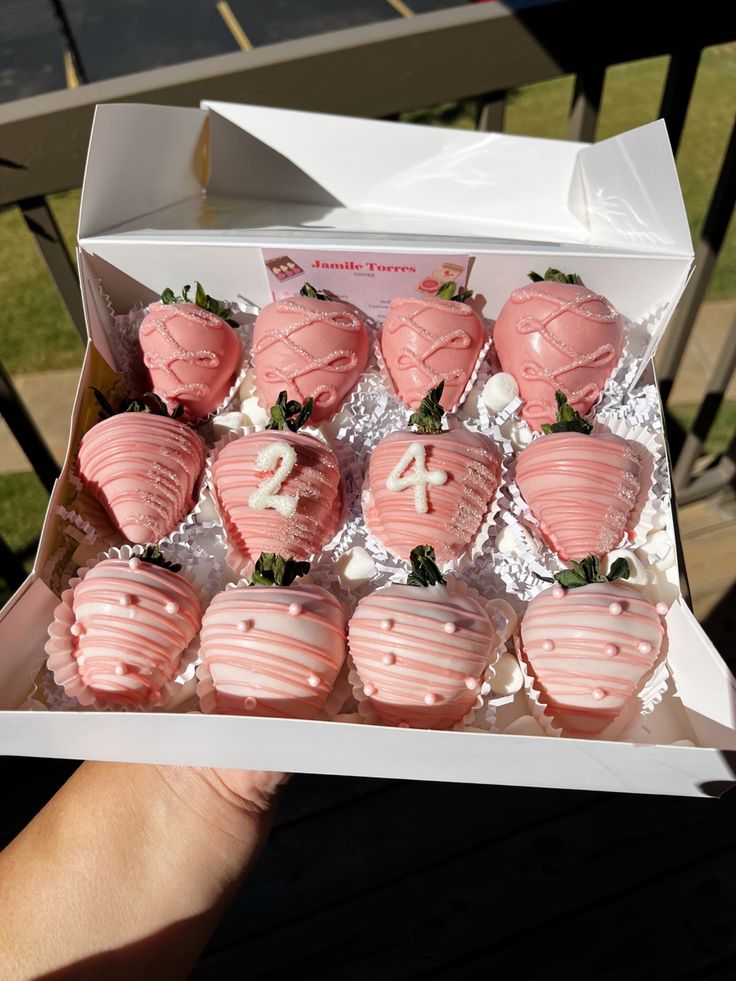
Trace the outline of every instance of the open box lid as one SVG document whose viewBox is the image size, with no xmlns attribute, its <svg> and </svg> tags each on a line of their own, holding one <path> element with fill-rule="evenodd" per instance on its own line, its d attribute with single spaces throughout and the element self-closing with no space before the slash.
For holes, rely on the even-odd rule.
<svg viewBox="0 0 736 981">
<path fill-rule="evenodd" d="M 215 236 L 260 245 L 292 240 L 313 243 L 328 230 L 332 244 L 388 246 L 422 238 L 424 249 L 452 246 L 472 251 L 491 247 L 499 241 L 574 244 L 588 248 L 690 258 L 692 245 L 674 162 L 663 121 L 655 122 L 593 145 L 483 133 L 206 101 L 201 109 L 138 105 L 101 105 L 96 109 L 84 182 L 79 229 L 80 243 L 88 247 L 103 240 L 201 242 Z"/>
</svg>

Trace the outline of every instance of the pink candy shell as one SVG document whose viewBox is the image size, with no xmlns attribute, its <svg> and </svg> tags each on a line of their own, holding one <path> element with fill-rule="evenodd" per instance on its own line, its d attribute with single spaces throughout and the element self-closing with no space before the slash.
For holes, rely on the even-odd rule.
<svg viewBox="0 0 736 981">
<path fill-rule="evenodd" d="M 495 664 L 505 650 L 505 643 L 500 642 L 492 660 L 481 679 L 475 703 L 462 719 L 452 726 L 449 731 L 470 731 L 479 729 L 476 718 L 478 711 L 485 708 L 483 715 L 485 720 L 480 727 L 484 731 L 495 731 L 495 709 L 488 701 L 492 691 L 492 681 L 495 674 Z M 382 726 L 389 728 L 411 728 L 407 726 L 390 726 L 379 719 L 375 709 L 364 691 L 364 684 L 357 672 L 348 649 L 346 662 L 353 698 L 357 704 L 358 715 L 362 721 L 368 724 Z M 498 618 L 494 609 L 488 605 L 479 592 L 464 581 L 447 577 L 447 588 L 451 595 L 468 596 L 478 601 L 487 608 L 494 624 L 498 624 Z"/>
<path fill-rule="evenodd" d="M 313 721 L 330 721 L 342 712 L 351 694 L 351 686 L 348 676 L 348 662 L 346 657 L 334 683 L 333 687 L 326 699 L 324 707 Z M 196 692 L 201 712 L 205 714 L 212 714 L 216 709 L 215 692 L 212 677 L 208 665 L 201 660 L 196 669 Z M 250 585 L 248 578 L 244 578 L 235 583 L 228 583 L 224 588 L 228 590 Z M 192 645 L 195 649 L 195 659 L 199 655 L 199 636 Z M 258 717 L 258 711 L 253 711 L 253 717 Z"/>
<path fill-rule="evenodd" d="M 639 690 L 630 700 L 628 705 L 621 714 L 599 733 L 588 737 L 592 740 L 627 741 L 628 734 L 636 730 L 641 722 L 652 713 L 662 700 L 670 685 L 670 673 L 663 653 L 649 675 L 642 680 Z M 515 653 L 524 678 L 523 691 L 526 696 L 531 715 L 539 724 L 547 736 L 555 738 L 578 738 L 585 739 L 586 737 L 564 737 L 561 729 L 554 723 L 552 714 L 548 710 L 542 695 L 535 686 L 534 678 L 529 671 L 527 662 L 521 652 L 518 634 L 515 638 Z M 666 649 L 666 635 L 664 636 L 662 651 Z"/>
<path fill-rule="evenodd" d="M 221 527 L 226 549 L 226 563 L 238 577 L 249 577 L 253 570 L 254 562 L 242 553 L 228 532 L 226 519 L 215 492 L 212 469 L 221 451 L 231 442 L 243 436 L 260 431 L 252 427 L 241 427 L 226 433 L 219 439 L 210 452 L 207 459 L 199 504 L 200 509 L 204 494 L 209 493 L 219 518 L 218 523 L 208 523 L 207 527 Z M 332 539 L 323 547 L 323 551 L 332 549 L 334 540 L 340 533 L 347 519 L 347 497 L 344 474 L 341 474 L 340 486 L 341 506 L 335 525 Z M 320 439 L 322 434 L 305 432 Z M 329 441 L 322 440 L 331 448 Z M 336 452 L 339 462 L 342 457 Z"/>
<path fill-rule="evenodd" d="M 78 671 L 76 660 L 73 656 L 74 640 L 71 629 L 75 619 L 72 607 L 74 588 L 98 562 L 108 558 L 127 559 L 143 551 L 141 546 L 124 545 L 101 554 L 86 566 L 80 569 L 77 575 L 70 580 L 68 588 L 63 591 L 60 602 L 54 610 L 54 618 L 49 626 L 49 637 L 45 645 L 48 669 L 68 697 L 76 699 L 80 706 L 97 711 L 151 711 L 172 710 L 193 694 L 193 673 L 192 666 L 198 657 L 199 639 L 197 634 L 181 654 L 177 677 L 162 688 L 162 700 L 154 709 L 128 709 L 119 705 L 113 706 L 98 700 L 94 694 L 84 683 Z M 193 582 L 203 611 L 208 600 Z"/>
</svg>

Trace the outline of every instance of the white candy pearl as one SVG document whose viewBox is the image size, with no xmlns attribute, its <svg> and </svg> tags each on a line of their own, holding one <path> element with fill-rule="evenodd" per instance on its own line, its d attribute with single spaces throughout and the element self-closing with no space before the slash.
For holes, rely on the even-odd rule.
<svg viewBox="0 0 736 981">
<path fill-rule="evenodd" d="M 342 587 L 348 589 L 366 582 L 372 578 L 376 572 L 375 562 L 369 552 L 361 546 L 356 546 L 347 550 L 335 563 L 335 570 Z"/>
<path fill-rule="evenodd" d="M 483 402 L 489 410 L 498 413 L 519 396 L 519 388 L 515 379 L 511 374 L 504 372 L 498 372 L 489 378 L 483 389 L 482 396 Z"/>
<path fill-rule="evenodd" d="M 503 695 L 509 695 L 520 691 L 523 686 L 523 675 L 519 664 L 514 656 L 507 652 L 500 657 L 495 666 L 495 672 L 491 684 L 492 691 L 496 694 Z"/>
</svg>

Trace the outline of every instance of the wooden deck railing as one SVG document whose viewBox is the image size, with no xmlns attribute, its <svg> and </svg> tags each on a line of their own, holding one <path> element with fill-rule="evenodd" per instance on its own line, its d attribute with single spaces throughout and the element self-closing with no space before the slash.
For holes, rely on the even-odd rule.
<svg viewBox="0 0 736 981">
<path fill-rule="evenodd" d="M 619 1 L 605 9 L 605 31 L 593 28 L 591 5 L 581 0 L 512 0 L 450 9 L 181 64 L 0 105 L 0 205 L 18 205 L 82 339 L 85 334 L 76 270 L 46 200 L 47 195 L 80 186 L 94 107 L 100 102 L 147 102 L 192 106 L 204 98 L 344 114 L 395 118 L 403 112 L 453 100 L 476 98 L 478 129 L 489 131 L 502 129 L 506 92 L 519 86 L 569 74 L 577 76 L 566 131 L 571 140 L 594 141 L 606 69 L 612 65 L 658 55 L 671 56 L 658 114 L 666 120 L 674 152 L 678 149 L 702 48 L 733 40 L 733 27 L 720 1 L 701 0 L 690 16 L 673 15 L 670 4 Z M 716 182 L 696 253 L 696 269 L 665 340 L 660 363 L 661 392 L 666 403 L 728 227 L 736 193 L 736 131 L 735 127 Z M 736 477 L 736 434 L 719 462 L 695 479 L 692 472 L 736 365 L 736 324 L 721 353 L 690 434 L 670 425 L 675 484 L 681 501 L 712 493 Z M 0 375 L 0 410 L 46 486 L 57 471 L 50 454 L 4 371 Z M 17 567 L 8 569 L 8 577 L 20 575 Z M 0 541 L 0 560 L 9 561 Z"/>
</svg>

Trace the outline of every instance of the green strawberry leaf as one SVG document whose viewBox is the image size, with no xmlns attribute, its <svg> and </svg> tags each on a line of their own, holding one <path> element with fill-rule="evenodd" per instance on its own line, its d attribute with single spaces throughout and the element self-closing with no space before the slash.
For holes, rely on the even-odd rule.
<svg viewBox="0 0 736 981">
<path fill-rule="evenodd" d="M 411 571 L 407 578 L 406 584 L 419 587 L 426 587 L 437 584 L 445 585 L 446 581 L 442 575 L 435 561 L 435 553 L 433 547 L 426 545 L 421 545 L 414 548 L 410 553 Z"/>
<path fill-rule="evenodd" d="M 167 560 L 157 546 L 150 545 L 145 548 L 143 553 L 135 556 L 141 560 L 155 566 L 166 569 L 175 573 L 180 571 L 182 567 L 180 563 L 174 563 Z"/>
<path fill-rule="evenodd" d="M 307 298 L 314 299 L 322 301 L 329 302 L 331 298 L 324 292 L 318 290 L 309 283 L 305 283 L 300 290 L 300 295 L 301 295 Z"/>
<path fill-rule="evenodd" d="M 593 428 L 592 423 L 580 415 L 568 402 L 565 393 L 561 390 L 556 390 L 555 395 L 557 406 L 557 423 L 542 425 L 542 432 L 546 435 L 563 432 L 575 432 L 587 435 L 591 433 Z"/>
<path fill-rule="evenodd" d="M 435 388 L 428 391 L 427 395 L 423 398 L 417 411 L 410 415 L 408 422 L 410 427 L 414 427 L 419 434 L 436 434 L 442 432 L 442 421 L 445 411 L 440 402 L 444 388 L 444 379 Z"/>
<path fill-rule="evenodd" d="M 298 578 L 307 574 L 310 568 L 310 563 L 295 560 L 291 558 L 286 559 L 277 553 L 267 553 L 263 552 L 257 561 L 252 577 L 252 584 L 256 585 L 288 587 Z"/>
<path fill-rule="evenodd" d="M 528 273 L 528 278 L 534 282 L 551 281 L 576 285 L 584 285 L 579 275 L 575 274 L 567 274 L 551 267 L 546 270 L 544 276 L 541 276 L 537 273 L 533 271 Z"/>
<path fill-rule="evenodd" d="M 280 392 L 276 403 L 270 408 L 270 419 L 265 428 L 269 430 L 289 430 L 296 433 L 307 422 L 313 409 L 313 399 L 309 396 L 303 404 L 295 400 L 287 400 L 287 391 Z"/>
<path fill-rule="evenodd" d="M 555 582 L 566 588 L 575 588 L 594 583 L 603 583 L 607 581 L 611 582 L 617 579 L 630 579 L 630 570 L 627 560 L 623 558 L 616 559 L 613 563 L 609 574 L 604 577 L 601 573 L 599 556 L 589 555 L 580 562 L 571 561 L 571 568 L 555 574 L 552 579 L 540 576 L 536 577 L 546 582 Z"/>
<path fill-rule="evenodd" d="M 473 290 L 464 290 L 457 293 L 457 286 L 455 280 L 444 282 L 437 291 L 435 295 L 439 298 L 456 302 L 464 302 L 473 295 Z"/>
<path fill-rule="evenodd" d="M 628 580 L 631 574 L 629 565 L 626 559 L 621 557 L 614 561 L 606 578 L 610 582 L 614 581 L 618 579 Z"/>
</svg>

